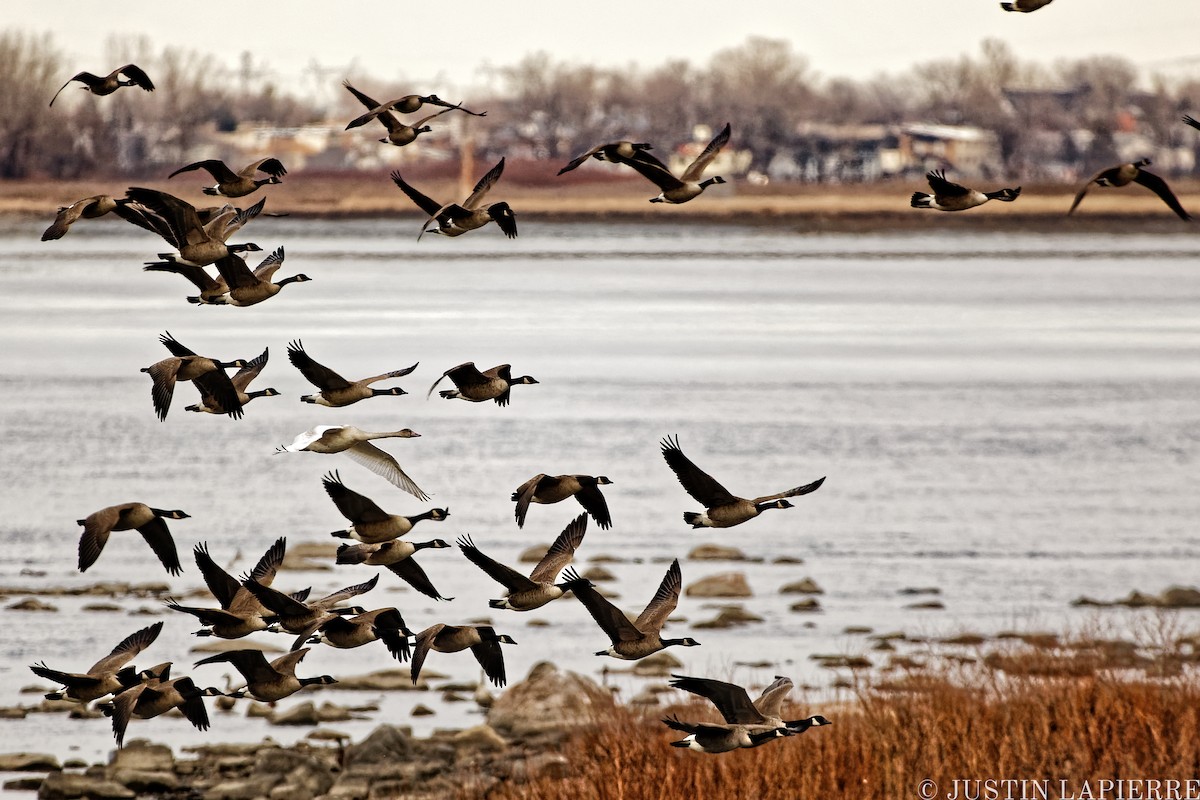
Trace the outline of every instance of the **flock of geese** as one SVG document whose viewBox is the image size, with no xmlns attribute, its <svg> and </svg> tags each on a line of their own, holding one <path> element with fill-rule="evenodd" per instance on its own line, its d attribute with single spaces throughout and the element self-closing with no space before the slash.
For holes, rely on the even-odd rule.
<svg viewBox="0 0 1200 800">
<path fill-rule="evenodd" d="M 415 684 L 430 653 L 470 651 L 494 686 L 508 683 L 502 647 L 516 642 L 490 625 L 436 623 L 418 632 L 409 629 L 399 609 L 347 605 L 377 586 L 380 575 L 317 599 L 273 586 L 287 543 L 281 536 L 247 574 L 236 579 L 216 563 L 204 541 L 193 547 L 193 558 L 217 604 L 211 607 L 166 603 L 170 610 L 195 617 L 202 626 L 195 635 L 237 640 L 263 631 L 293 635 L 290 652 L 271 661 L 257 648 L 236 649 L 202 658 L 194 665 L 229 664 L 243 677 L 241 686 L 204 687 L 189 676 L 171 677 L 171 661 L 139 671 L 129 664 L 158 637 L 162 622 L 134 632 L 84 673 L 70 673 L 36 663 L 32 671 L 65 687 L 46 696 L 89 702 L 103 699 L 119 747 L 131 718 L 152 718 L 176 707 L 200 730 L 210 725 L 203 697 L 221 695 L 273 703 L 309 686 L 336 682 L 332 675 L 300 676 L 295 672 L 312 647 L 357 648 L 378 641 L 400 662 L 407 662 Z M 489 605 L 494 609 L 529 612 L 572 592 L 611 642 L 598 654 L 636 661 L 670 646 L 696 647 L 694 638 L 664 638 L 662 629 L 678 603 L 683 577 L 675 559 L 640 615 L 633 621 L 570 566 L 584 539 L 589 517 L 603 530 L 613 525 L 602 488 L 613 483 L 607 476 L 535 474 L 512 492 L 515 523 L 522 528 L 531 507 L 574 499 L 584 509 L 561 533 L 528 576 L 490 557 L 466 534 L 456 539 L 456 549 L 506 591 Z M 265 205 L 200 207 L 160 190 L 131 186 L 123 197 L 95 196 L 61 209 L 42 240 L 62 238 L 76 221 L 112 213 L 160 237 L 172 247 L 143 268 L 182 275 L 199 291 L 186 300 L 199 305 L 253 306 L 275 296 L 286 284 L 310 280 L 303 273 L 275 280 L 286 254 L 281 246 L 251 270 L 242 256 L 263 249 L 253 242 L 231 243 L 230 238 L 263 212 Z M 449 601 L 421 567 L 417 553 L 454 547 L 440 537 L 418 542 L 407 538 L 418 523 L 446 521 L 450 510 L 436 507 L 414 515 L 395 514 L 346 484 L 337 469 L 322 477 L 323 489 L 349 526 L 330 535 L 341 540 L 335 563 L 385 568 L 418 592 L 434 600 Z M 256 357 L 224 359 L 197 353 L 166 331 L 158 339 L 170 355 L 141 370 L 150 377 L 152 409 L 160 422 L 167 419 L 178 382 L 192 382 L 200 399 L 187 410 L 241 418 L 252 399 L 280 395 L 276 389 L 249 389 L 269 361 L 269 348 Z M 780 677 L 753 703 L 743 688 L 706 678 L 677 676 L 678 687 L 712 699 L 726 722 L 714 724 L 665 719 L 666 725 L 687 735 L 675 745 L 712 753 L 755 746 L 829 723 L 823 716 L 784 721 L 779 710 L 793 683 Z M 662 441 L 663 459 L 703 510 L 683 514 L 691 527 L 729 527 L 749 521 L 766 510 L 792 507 L 787 499 L 816 491 L 825 478 L 782 492 L 748 499 L 732 494 L 683 454 L 676 437 Z M 138 531 L 172 577 L 184 571 L 167 522 L 189 519 L 188 513 L 132 502 L 107 507 L 82 518 L 78 568 L 82 573 L 97 562 L 112 531 Z M 276 451 L 343 455 L 423 502 L 430 497 L 377 441 L 419 437 L 414 430 L 368 431 L 349 425 L 316 425 Z M 724 179 L 701 176 L 732 135 L 727 124 L 679 177 L 648 153 L 649 143 L 618 142 L 594 147 L 561 169 L 562 175 L 591 158 L 631 166 L 662 190 L 652 202 L 685 203 Z M 494 221 L 508 238 L 517 236 L 515 216 L 508 203 L 483 201 L 504 171 L 502 158 L 460 204 L 434 201 L 393 172 L 390 178 L 428 217 L 419 232 L 458 236 Z M 370 398 L 405 395 L 403 387 L 379 385 L 410 375 L 418 364 L 352 380 L 318 360 L 297 339 L 287 344 L 287 359 L 316 390 L 302 402 L 338 409 Z M 346 126 L 350 130 L 377 121 L 388 131 L 382 142 L 403 147 L 431 129 L 428 123 L 451 111 L 484 115 L 430 96 L 410 95 L 381 104 L 347 83 L 343 84 L 368 110 Z M 470 361 L 445 370 L 426 391 L 444 399 L 509 406 L 513 387 L 539 384 L 531 375 L 515 375 L 507 363 L 482 370 Z M 167 178 L 202 169 L 216 181 L 204 195 L 234 199 L 281 182 L 287 171 L 277 158 L 263 157 L 236 171 L 216 159 L 181 166 Z M 107 95 L 123 86 L 155 87 L 142 70 L 129 64 L 101 79 L 84 72 L 73 78 L 94 94 Z M 427 106 L 439 108 L 410 126 L 397 118 Z"/>
<path fill-rule="evenodd" d="M 169 599 L 168 609 L 195 617 L 203 627 L 195 634 L 234 640 L 264 631 L 294 635 L 289 653 L 271 661 L 257 648 L 232 650 L 203 658 L 194 665 L 229 664 L 243 676 L 241 687 L 202 687 L 189 676 L 171 677 L 171 661 L 138 671 L 131 662 L 154 643 L 164 625 L 161 621 L 132 633 L 83 673 L 71 673 L 35 663 L 31 671 L 64 687 L 47 698 L 102 703 L 120 747 L 131 718 L 148 719 L 177 708 L 200 730 L 210 726 L 203 697 L 221 695 L 275 703 L 307 686 L 334 683 L 332 675 L 298 677 L 296 670 L 313 647 L 358 648 L 379 640 L 395 660 L 409 663 L 414 684 L 429 654 L 470 651 L 493 685 L 507 685 L 502 647 L 516 642 L 488 625 L 437 623 L 414 633 L 398 609 L 344 604 L 376 587 L 380 575 L 314 600 L 307 590 L 286 592 L 273 585 L 287 545 L 281 536 L 246 574 L 237 579 L 217 564 L 203 541 L 194 546 L 193 558 L 217 605 L 193 608 Z M 672 646 L 698 646 L 691 637 L 663 638 L 663 626 L 676 608 L 682 583 L 679 561 L 674 559 L 643 611 L 632 620 L 570 566 L 585 536 L 589 516 L 603 530 L 613 525 L 602 488 L 613 483 L 607 476 L 537 474 L 512 491 L 515 523 L 522 528 L 531 504 L 554 504 L 573 498 L 584 510 L 564 529 L 528 576 L 486 555 L 467 534 L 454 542 L 464 557 L 505 589 L 503 597 L 489 601 L 494 610 L 531 611 L 572 592 L 611 642 L 597 654 L 635 661 Z M 77 221 L 114 214 L 164 239 L 171 248 L 143 268 L 183 275 L 199 292 L 186 298 L 193 304 L 252 306 L 274 297 L 285 285 L 311 280 L 302 273 L 274 280 L 285 259 L 281 246 L 251 270 L 242 254 L 262 250 L 256 243 L 229 243 L 229 239 L 263 211 L 264 205 L 198 207 L 160 190 L 131 186 L 123 197 L 96 195 L 62 208 L 41 239 L 61 239 Z M 337 547 L 336 564 L 385 568 L 427 598 L 448 601 L 416 561 L 420 551 L 453 548 L 441 538 L 416 543 L 406 538 L 419 523 L 446 521 L 450 510 L 436 507 L 415 515 L 394 514 L 344 483 L 338 470 L 330 470 L 321 485 L 349 526 L 330 535 L 354 541 Z M 710 699 L 725 721 L 697 724 L 669 717 L 662 722 L 687 736 L 672 744 L 711 754 L 752 747 L 830 723 L 823 715 L 787 721 L 780 712 L 793 682 L 780 676 L 754 701 L 741 686 L 707 678 L 676 676 L 671 686 Z M 153 411 L 161 422 L 167 418 L 177 382 L 192 382 L 201 398 L 187 410 L 240 418 L 251 399 L 280 394 L 275 389 L 249 390 L 269 359 L 266 348 L 257 358 L 224 360 L 195 353 L 167 332 L 159 340 L 171 355 L 141 370 L 150 376 Z M 682 515 L 691 527 L 726 528 L 746 523 L 768 510 L 793 507 L 789 500 L 818 490 L 824 477 L 782 492 L 747 498 L 735 495 L 685 455 L 676 436 L 661 441 L 661 454 L 685 491 L 704 508 Z M 732 135 L 727 123 L 679 177 L 649 152 L 652 144 L 626 141 L 601 144 L 576 157 L 559 171 L 560 176 L 593 159 L 628 166 L 660 188 L 651 202 L 687 203 L 724 178 L 702 176 Z M 167 522 L 189 519 L 188 513 L 130 502 L 99 509 L 81 520 L 78 568 L 82 573 L 97 562 L 111 533 L 136 530 L 172 577 L 184 570 Z M 420 436 L 410 429 L 374 432 L 347 425 L 317 425 L 276 451 L 342 454 L 422 502 L 430 498 L 377 440 Z M 483 202 L 504 171 L 503 157 L 460 203 L 435 201 L 392 172 L 392 182 L 428 216 L 418 234 L 460 235 L 494 222 L 509 239 L 517 236 L 516 216 L 507 202 Z M 381 104 L 346 82 L 343 86 L 368 109 L 346 129 L 380 123 L 387 133 L 379 142 L 404 147 L 432 129 L 429 123 L 450 112 L 486 116 L 434 96 L 408 95 Z M 351 380 L 313 358 L 298 339 L 287 346 L 288 360 L 318 392 L 300 397 L 309 404 L 338 409 L 374 397 L 404 395 L 403 388 L 375 386 L 411 374 L 418 365 Z M 530 375 L 514 377 L 508 363 L 483 370 L 469 362 L 445 370 L 427 391 L 428 398 L 447 378 L 454 388 L 439 391 L 441 398 L 508 406 L 513 387 L 538 384 Z M 278 158 L 263 157 L 236 171 L 215 159 L 184 165 L 167 177 L 203 169 L 216 181 L 204 195 L 235 199 L 279 183 L 288 172 Z M 949 181 L 941 170 L 927 174 L 932 193 L 913 193 L 911 206 L 957 212 L 992 201 L 1015 202 L 1021 187 L 982 192 Z M 1102 171 L 1080 189 L 1068 213 L 1073 212 L 1091 186 L 1124 186 L 1134 181 L 1156 193 L 1181 219 L 1190 219 L 1163 179 L 1146 170 L 1146 159 Z M 152 92 L 155 86 L 143 70 L 130 63 L 103 77 L 81 71 L 62 87 L 51 102 L 73 81 L 99 97 L 133 85 Z M 1007 11 L 1032 12 L 1051 0 L 1017 0 L 1001 4 Z M 416 113 L 428 105 L 438 109 L 409 125 L 395 115 Z"/>
</svg>

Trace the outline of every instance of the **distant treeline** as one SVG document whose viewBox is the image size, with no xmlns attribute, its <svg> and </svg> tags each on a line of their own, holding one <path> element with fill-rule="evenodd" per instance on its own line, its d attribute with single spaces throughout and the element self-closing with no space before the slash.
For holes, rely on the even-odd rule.
<svg viewBox="0 0 1200 800">
<path fill-rule="evenodd" d="M 905 72 L 861 81 L 820 75 L 787 41 L 756 37 L 716 54 L 703 66 L 679 59 L 648 68 L 617 68 L 582 65 L 534 52 L 513 65 L 494 67 L 489 89 L 465 90 L 464 96 L 446 98 L 493 110 L 486 118 L 470 118 L 471 143 L 482 151 L 518 145 L 536 157 L 562 161 L 602 141 L 620 138 L 672 144 L 690 139 L 693 125 L 733 123 L 736 147 L 752 153 L 751 169 L 763 170 L 779 152 L 794 148 L 798 130 L 805 124 L 846 125 L 920 123 L 977 126 L 995 133 L 1003 167 L 1027 170 L 1046 148 L 1047 135 L 1086 132 L 1087 151 L 1076 154 L 1081 163 L 1102 164 L 1115 158 L 1114 135 L 1134 132 L 1161 148 L 1197 148 L 1197 134 L 1179 123 L 1180 114 L 1200 112 L 1200 79 L 1180 81 L 1150 78 L 1149 89 L 1139 88 L 1139 71 L 1125 58 L 1107 55 L 1043 64 L 1019 61 L 1003 42 L 987 40 L 978 55 L 918 64 Z M 223 64 L 210 55 L 167 47 L 157 52 L 146 38 L 110 42 L 111 63 L 99 65 L 68 64 L 50 35 L 0 33 L 0 63 L 5 89 L 0 95 L 0 178 L 89 176 L 103 174 L 147 174 L 173 159 L 187 160 L 203 136 L 256 122 L 281 129 L 356 117 L 363 109 L 337 83 L 346 77 L 381 101 L 406 94 L 447 91 L 441 87 L 405 85 L 364 75 L 336 75 L 315 65 L 301 87 L 278 84 L 266 65 L 247 52 L 236 67 Z M 153 96 L 125 91 L 100 99 L 67 90 L 53 109 L 46 106 L 63 81 L 82 69 L 105 70 L 135 62 L 151 75 L 158 89 Z M 317 80 L 332 85 L 313 91 Z"/>
</svg>

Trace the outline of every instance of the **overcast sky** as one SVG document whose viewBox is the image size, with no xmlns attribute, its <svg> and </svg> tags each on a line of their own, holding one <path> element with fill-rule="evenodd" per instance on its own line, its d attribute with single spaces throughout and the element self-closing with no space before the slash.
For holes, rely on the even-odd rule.
<svg viewBox="0 0 1200 800">
<path fill-rule="evenodd" d="M 74 70 L 109 71 L 109 36 L 142 35 L 150 36 L 156 47 L 176 46 L 211 54 L 232 67 L 247 49 L 272 69 L 281 84 L 299 78 L 313 61 L 331 69 L 334 81 L 353 63 L 357 73 L 393 80 L 462 85 L 485 84 L 488 66 L 508 65 L 530 52 L 544 50 L 558 58 L 615 67 L 635 62 L 650 67 L 674 57 L 705 65 L 714 53 L 757 35 L 789 40 L 821 76 L 870 77 L 882 72 L 897 73 L 914 63 L 979 51 L 980 42 L 991 36 L 1009 43 L 1021 59 L 1044 61 L 1095 54 L 1120 54 L 1144 69 L 1173 77 L 1200 76 L 1200 0 L 1059 0 L 1032 14 L 1005 13 L 995 0 L 695 0 L 689 3 L 573 3 L 562 0 L 459 0 L 437 3 L 308 0 L 177 3 L 164 0 L 53 3 L 46 0 L 2 0 L 3 29 L 52 34 Z"/>
</svg>

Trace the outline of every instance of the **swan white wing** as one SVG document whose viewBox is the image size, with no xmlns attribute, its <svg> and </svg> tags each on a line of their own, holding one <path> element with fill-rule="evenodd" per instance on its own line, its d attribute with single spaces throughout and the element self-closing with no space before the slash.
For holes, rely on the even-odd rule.
<svg viewBox="0 0 1200 800">
<path fill-rule="evenodd" d="M 344 454 L 363 466 L 383 477 L 391 483 L 421 500 L 428 500 L 429 498 L 402 469 L 391 455 L 369 442 L 360 442 L 345 450 Z"/>
<path fill-rule="evenodd" d="M 312 445 L 322 439 L 328 431 L 342 430 L 345 426 L 334 426 L 324 425 L 322 426 L 317 426 L 296 436 L 293 442 L 289 445 L 285 445 L 280 448 L 281 451 L 296 452 L 304 451 Z"/>
</svg>

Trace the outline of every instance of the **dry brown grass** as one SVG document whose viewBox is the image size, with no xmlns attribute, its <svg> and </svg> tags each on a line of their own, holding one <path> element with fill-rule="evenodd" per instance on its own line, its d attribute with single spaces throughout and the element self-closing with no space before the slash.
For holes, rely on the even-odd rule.
<svg viewBox="0 0 1200 800">
<path fill-rule="evenodd" d="M 669 747 L 673 735 L 653 717 L 615 705 L 594 727 L 567 740 L 561 750 L 571 764 L 570 778 L 542 778 L 530 783 L 501 783 L 486 796 L 492 800 L 561 800 L 610 800 L 668 798 L 753 798 L 759 800 L 810 798 L 918 798 L 917 785 L 926 778 L 938 782 L 938 798 L 953 790 L 954 779 L 1008 778 L 1078 782 L 1120 778 L 1188 779 L 1200 774 L 1200 681 L 1189 673 L 1163 682 L 1108 674 L 1079 677 L 1009 676 L 976 669 L 974 685 L 962 685 L 960 673 L 910 675 L 904 691 L 859 687 L 850 702 L 802 710 L 827 715 L 835 724 L 753 750 L 711 756 Z M 711 709 L 690 705 L 682 716 L 692 719 L 711 719 Z"/>
</svg>

